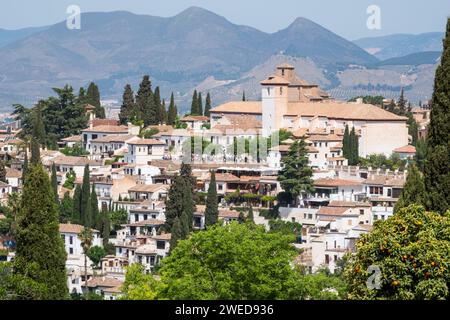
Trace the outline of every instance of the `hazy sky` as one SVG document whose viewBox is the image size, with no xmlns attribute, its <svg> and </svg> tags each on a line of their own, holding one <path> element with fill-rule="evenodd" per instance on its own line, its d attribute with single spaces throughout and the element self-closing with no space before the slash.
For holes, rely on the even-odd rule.
<svg viewBox="0 0 450 320">
<path fill-rule="evenodd" d="M 140 14 L 147 14 L 161 16 L 172 16 L 193 5 L 205 8 L 225 17 L 233 23 L 248 25 L 267 32 L 274 32 L 287 26 L 297 17 L 301 16 L 312 20 L 340 35 L 352 40 L 361 37 L 382 35 L 396 33 L 419 33 L 445 30 L 446 19 L 450 14 L 450 0 L 444 0 L 300 0 L 167 0 L 163 1 L 153 0 L 2 0 L 0 6 L 0 28 L 15 29 L 31 26 L 40 26 L 56 23 L 65 19 L 67 6 L 74 4 L 79 5 L 82 11 L 106 11 L 125 10 Z M 365 11 L 369 5 L 378 5 L 381 11 L 381 30 L 369 30 L 366 25 L 368 15 Z"/>
</svg>

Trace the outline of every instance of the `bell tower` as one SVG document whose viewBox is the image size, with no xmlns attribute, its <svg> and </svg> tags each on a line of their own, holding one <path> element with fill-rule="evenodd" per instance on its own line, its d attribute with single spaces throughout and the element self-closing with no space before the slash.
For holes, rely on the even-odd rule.
<svg viewBox="0 0 450 320">
<path fill-rule="evenodd" d="M 282 77 L 277 75 L 274 75 L 261 82 L 262 88 L 262 135 L 265 137 L 269 137 L 273 132 L 278 130 L 283 127 L 283 116 L 287 113 L 288 97 L 288 87 L 290 83 L 289 81 Z"/>
</svg>

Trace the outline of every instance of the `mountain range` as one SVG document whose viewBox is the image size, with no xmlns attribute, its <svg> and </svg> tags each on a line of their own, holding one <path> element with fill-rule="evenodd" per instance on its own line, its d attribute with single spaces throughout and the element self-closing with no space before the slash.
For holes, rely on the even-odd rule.
<svg viewBox="0 0 450 320">
<path fill-rule="evenodd" d="M 124 85 L 129 82 L 136 90 L 139 82 L 144 74 L 150 74 L 154 86 L 159 84 L 163 96 L 168 97 L 171 91 L 175 92 L 176 99 L 181 109 L 186 108 L 194 88 L 212 91 L 214 102 L 218 103 L 238 97 L 247 88 L 249 98 L 259 98 L 258 81 L 272 72 L 276 62 L 289 61 L 297 63 L 302 76 L 309 81 L 316 81 L 327 89 L 338 89 L 345 80 L 340 78 L 352 65 L 364 68 L 381 68 L 379 59 L 365 50 L 359 39 L 354 43 L 343 38 L 305 18 L 298 18 L 284 29 L 274 33 L 266 33 L 251 27 L 233 24 L 223 17 L 198 7 L 191 7 L 172 17 L 165 18 L 120 11 L 104 13 L 82 13 L 80 30 L 69 30 L 64 22 L 41 28 L 31 28 L 13 31 L 0 30 L 0 106 L 9 107 L 13 102 L 31 105 L 39 99 L 51 94 L 51 88 L 71 84 L 76 90 L 94 80 L 99 86 L 103 97 L 120 100 Z M 373 39 L 374 46 L 379 44 Z"/>
</svg>

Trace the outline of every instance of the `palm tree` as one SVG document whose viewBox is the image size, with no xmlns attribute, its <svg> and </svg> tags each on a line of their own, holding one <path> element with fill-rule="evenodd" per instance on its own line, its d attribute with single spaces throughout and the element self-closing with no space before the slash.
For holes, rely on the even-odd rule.
<svg viewBox="0 0 450 320">
<path fill-rule="evenodd" d="M 88 291 L 87 282 L 87 254 L 92 245 L 93 239 L 93 234 L 91 229 L 89 228 L 83 228 L 83 229 L 79 234 L 78 236 L 81 242 L 82 247 L 84 255 L 84 259 L 85 279 L 85 284 L 86 298 L 87 296 Z"/>
</svg>

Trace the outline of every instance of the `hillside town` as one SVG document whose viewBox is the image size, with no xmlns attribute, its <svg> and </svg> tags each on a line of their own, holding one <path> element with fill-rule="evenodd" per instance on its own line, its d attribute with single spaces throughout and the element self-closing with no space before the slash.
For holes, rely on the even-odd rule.
<svg viewBox="0 0 450 320">
<path fill-rule="evenodd" d="M 380 105 L 367 104 L 361 97 L 352 102 L 338 101 L 316 85 L 304 81 L 290 64 L 281 64 L 261 84 L 261 101 L 232 101 L 212 107 L 209 95 L 203 111 L 201 95 L 194 92 L 192 113 L 174 119 L 170 109 L 159 123 L 147 125 L 126 114 L 127 87 L 119 119 L 107 119 L 98 112 L 100 105 L 85 103 L 81 106 L 88 123 L 78 133 L 60 138 L 53 149 L 43 143 L 29 145 L 23 135 L 29 124 L 20 112 L 15 112 L 16 121 L 0 133 L 4 180 L 0 183 L 2 208 L 10 207 L 22 192 L 28 161 L 37 155 L 52 183 L 60 209 L 59 234 L 63 241 L 66 254 L 67 288 L 71 295 L 95 294 L 107 300 L 115 300 L 122 296 L 127 269 L 134 264 L 140 264 L 144 273 L 154 274 L 181 237 L 169 209 L 178 177 L 186 170 L 191 178 L 194 207 L 188 228 L 195 233 L 210 226 L 211 190 L 215 193 L 216 216 L 213 220 L 222 225 L 252 221 L 270 231 L 275 221 L 290 226 L 295 238 L 293 245 L 299 250 L 296 260 L 311 275 L 326 267 L 333 274 L 347 255 L 356 254 L 358 239 L 371 231 L 378 220 L 385 221 L 392 217 L 410 171 L 420 157 L 416 148 L 426 137 L 430 116 L 429 107 L 407 106 L 403 91 L 398 101 L 384 99 Z M 303 176 L 311 184 L 298 191 L 292 191 L 297 177 L 290 176 L 292 163 L 303 158 L 310 173 Z M 2 232 L 0 250 L 5 261 L 15 261 L 16 240 L 12 232 Z M 89 201 L 90 222 L 86 219 L 83 201 Z M 1 212 L 0 220 L 7 220 L 6 212 Z M 290 195 L 288 202 L 279 195 Z M 411 118 L 415 125 L 415 131 L 411 131 Z M 84 238 L 88 229 L 89 239 Z"/>
</svg>

